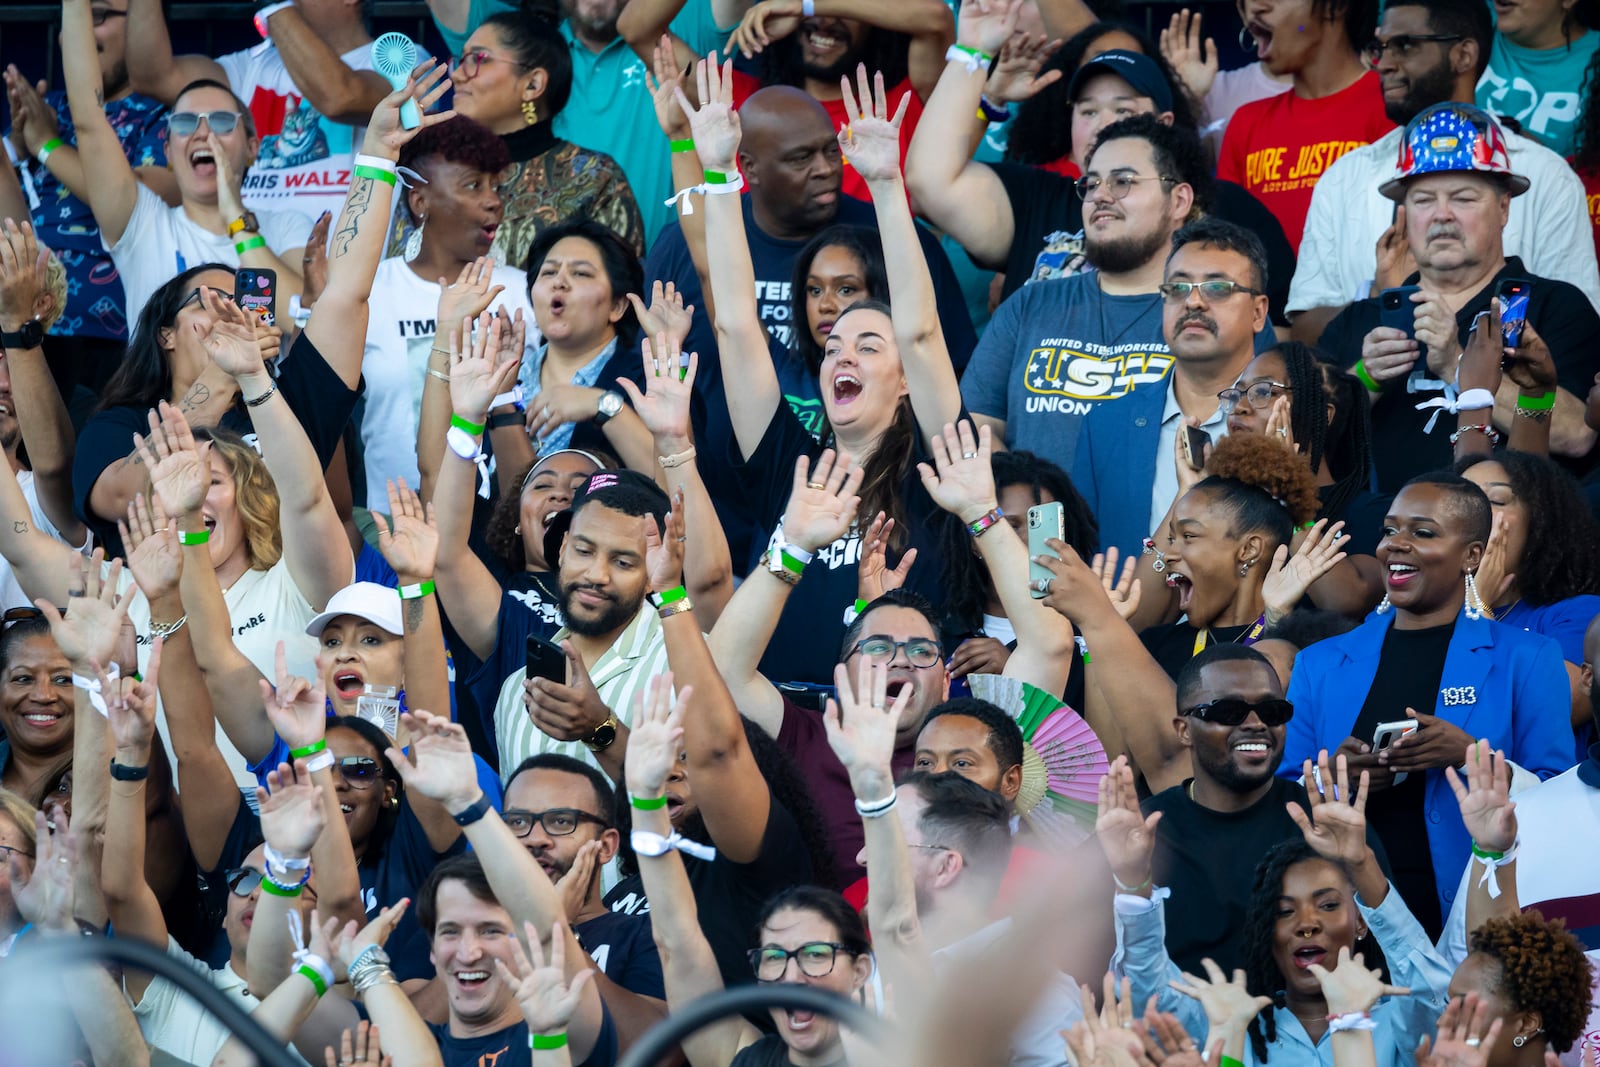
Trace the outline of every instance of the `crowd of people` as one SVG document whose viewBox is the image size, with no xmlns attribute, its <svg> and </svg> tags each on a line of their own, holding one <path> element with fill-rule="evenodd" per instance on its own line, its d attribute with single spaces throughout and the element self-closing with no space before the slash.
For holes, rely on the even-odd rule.
<svg viewBox="0 0 1600 1067">
<path fill-rule="evenodd" d="M 49 952 L 65 936 L 141 943 L 243 1009 L 296 1060 L 336 1067 L 609 1067 L 698 999 L 739 985 L 807 985 L 880 1018 L 873 1030 L 794 1004 L 724 1017 L 682 1037 L 665 1062 L 701 1067 L 1048 1067 L 1594 1067 L 1600 1039 L 1600 141 L 1600 0 L 1243 0 L 1198 12 L 1089 0 L 427 0 L 443 54 L 395 73 L 365 0 L 260 2 L 257 46 L 221 57 L 176 54 L 160 0 L 61 0 L 58 88 L 38 56 L 2 55 L 7 102 L 0 205 L 0 1062 L 244 1067 L 258 1054 L 170 976 Z M 1216 37 L 1237 34 L 1248 63 L 1222 72 Z"/>
</svg>

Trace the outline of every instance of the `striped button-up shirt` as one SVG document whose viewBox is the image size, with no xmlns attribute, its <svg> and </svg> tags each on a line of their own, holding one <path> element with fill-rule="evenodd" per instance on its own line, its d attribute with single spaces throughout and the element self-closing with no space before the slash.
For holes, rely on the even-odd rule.
<svg viewBox="0 0 1600 1067">
<path fill-rule="evenodd" d="M 589 670 L 590 677 L 605 705 L 612 710 L 620 724 L 630 725 L 637 697 L 644 692 L 650 678 L 669 669 L 661 622 L 656 611 L 646 599 L 634 618 Z M 508 778 L 524 759 L 537 754 L 556 753 L 567 755 L 599 768 L 595 754 L 581 741 L 561 741 L 542 732 L 534 722 L 523 700 L 526 668 L 511 674 L 502 684 L 495 709 L 495 722 L 502 779 Z M 558 644 L 571 635 L 565 627 L 551 639 Z"/>
</svg>

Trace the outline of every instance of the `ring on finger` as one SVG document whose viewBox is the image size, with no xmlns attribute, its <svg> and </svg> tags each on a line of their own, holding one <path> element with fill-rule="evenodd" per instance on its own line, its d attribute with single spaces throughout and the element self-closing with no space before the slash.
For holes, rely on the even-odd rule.
<svg viewBox="0 0 1600 1067">
<path fill-rule="evenodd" d="M 977 457 L 977 453 L 973 451 L 968 451 L 961 454 L 963 460 L 969 460 Z"/>
<path fill-rule="evenodd" d="M 1478 1048 L 1481 1044 L 1481 1038 L 1475 1036 L 1471 1036 L 1465 1039 L 1464 1044 L 1469 1048 Z"/>
<path fill-rule="evenodd" d="M 812 481 L 807 483 L 807 488 L 815 490 L 824 490 L 826 487 L 825 483 Z"/>
</svg>

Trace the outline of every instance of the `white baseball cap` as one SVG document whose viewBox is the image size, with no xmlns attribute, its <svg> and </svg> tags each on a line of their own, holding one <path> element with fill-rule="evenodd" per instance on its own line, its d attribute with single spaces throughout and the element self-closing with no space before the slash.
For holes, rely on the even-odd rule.
<svg viewBox="0 0 1600 1067">
<path fill-rule="evenodd" d="M 404 635 L 400 599 L 396 589 L 371 582 L 356 582 L 340 590 L 331 597 L 324 610 L 315 616 L 307 625 L 305 631 L 309 636 L 320 637 L 328 623 L 340 616 L 350 615 L 363 619 L 394 635 Z"/>
</svg>

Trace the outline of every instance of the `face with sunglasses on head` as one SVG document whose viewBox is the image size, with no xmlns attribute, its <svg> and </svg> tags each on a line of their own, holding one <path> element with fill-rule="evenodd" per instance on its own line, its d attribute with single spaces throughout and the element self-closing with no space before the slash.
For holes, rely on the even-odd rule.
<svg viewBox="0 0 1600 1067">
<path fill-rule="evenodd" d="M 1253 659 L 1221 660 L 1207 664 L 1199 672 L 1199 684 L 1178 694 L 1178 714 L 1174 721 L 1180 743 L 1191 750 L 1196 800 L 1219 810 L 1237 809 L 1255 801 L 1271 783 L 1283 754 L 1286 724 L 1292 713 L 1275 670 L 1263 659 Z"/>
<path fill-rule="evenodd" d="M 167 119 L 168 136 L 167 155 L 184 200 L 209 205 L 219 203 L 219 156 L 227 166 L 234 196 L 238 195 L 246 170 L 255 160 L 259 147 L 259 142 L 243 109 L 232 93 L 225 89 L 212 86 L 199 86 L 188 90 L 177 99 Z"/>
</svg>

